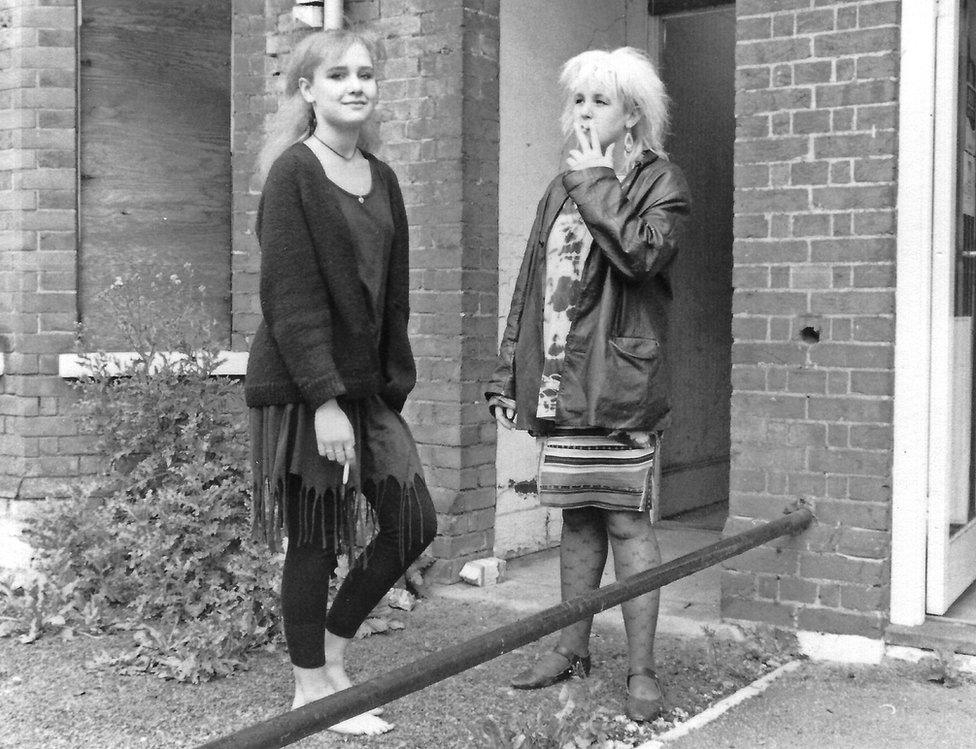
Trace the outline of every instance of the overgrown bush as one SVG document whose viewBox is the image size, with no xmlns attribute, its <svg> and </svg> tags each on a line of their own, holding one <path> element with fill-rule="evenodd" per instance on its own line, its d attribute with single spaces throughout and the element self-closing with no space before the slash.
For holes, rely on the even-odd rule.
<svg viewBox="0 0 976 749">
<path fill-rule="evenodd" d="M 212 373 L 220 363 L 215 324 L 203 308 L 203 287 L 195 287 L 188 271 L 183 275 L 119 278 L 100 298 L 115 318 L 123 345 L 137 354 L 133 361 L 115 361 L 105 352 L 85 356 L 91 373 L 76 384 L 83 431 L 93 435 L 106 462 L 104 473 L 75 490 L 70 500 L 49 501 L 28 525 L 27 534 L 36 552 L 33 569 L 6 579 L 0 587 L 1 634 L 18 635 L 24 643 L 56 631 L 68 638 L 78 631 L 132 630 L 135 645 L 123 654 L 98 659 L 125 672 L 142 671 L 193 682 L 223 675 L 243 666 L 246 652 L 269 645 L 278 632 L 277 577 L 281 560 L 250 540 L 248 441 L 240 385 Z"/>
</svg>

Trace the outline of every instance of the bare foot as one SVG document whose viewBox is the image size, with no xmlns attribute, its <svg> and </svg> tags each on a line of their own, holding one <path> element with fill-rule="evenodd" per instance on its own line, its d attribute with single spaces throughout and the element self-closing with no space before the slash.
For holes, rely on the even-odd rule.
<svg viewBox="0 0 976 749">
<path fill-rule="evenodd" d="M 327 729 L 340 734 L 349 735 L 369 736 L 382 734 L 393 730 L 394 725 L 374 715 L 364 713 L 331 726 Z"/>
<path fill-rule="evenodd" d="M 326 667 L 311 669 L 303 669 L 292 666 L 295 674 L 296 690 L 292 706 L 292 710 L 335 693 L 337 689 L 333 687 L 326 676 Z M 353 717 L 329 727 L 328 730 L 345 735 L 358 735 L 367 736 L 385 733 L 393 729 L 394 725 L 371 714 L 365 713 Z"/>
<path fill-rule="evenodd" d="M 324 669 L 325 678 L 335 691 L 340 691 L 352 687 L 353 683 L 344 668 L 344 652 L 349 642 L 349 639 L 341 638 L 326 631 L 324 647 L 326 658 Z M 377 716 L 383 713 L 383 707 L 377 707 L 370 710 L 366 714 Z"/>
<path fill-rule="evenodd" d="M 329 730 L 340 734 L 366 736 L 383 734 L 392 730 L 394 725 L 374 715 L 364 713 L 328 727 Z M 293 710 L 315 700 L 311 699 L 301 702 L 296 699 L 292 706 Z M 329 694 L 323 694 L 315 699 L 321 699 Z"/>
<path fill-rule="evenodd" d="M 346 673 L 343 666 L 331 666 L 327 664 L 326 669 L 326 677 L 333 688 L 336 692 L 350 688 L 353 684 Z M 366 714 L 377 716 L 382 715 L 384 711 L 384 707 L 376 707 L 366 711 Z"/>
<path fill-rule="evenodd" d="M 301 668 L 293 665 L 293 672 L 295 680 L 295 692 L 292 705 L 292 710 L 314 701 L 325 697 L 335 692 L 326 676 L 324 667 L 314 668 Z"/>
</svg>

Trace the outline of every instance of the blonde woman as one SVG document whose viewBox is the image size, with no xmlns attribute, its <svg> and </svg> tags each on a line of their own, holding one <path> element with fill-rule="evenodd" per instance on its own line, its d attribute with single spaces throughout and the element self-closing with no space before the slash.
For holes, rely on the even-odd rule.
<svg viewBox="0 0 976 749">
<path fill-rule="evenodd" d="M 344 666 L 345 649 L 370 611 L 431 541 L 436 531 L 436 517 L 413 439 L 399 412 L 415 381 L 415 366 L 408 337 L 408 232 L 403 200 L 394 172 L 366 149 L 366 136 L 378 98 L 373 40 L 363 34 L 346 30 L 312 33 L 293 50 L 285 83 L 286 96 L 262 151 L 259 166 L 265 179 L 256 223 L 261 252 L 260 297 L 263 318 L 251 347 L 245 386 L 251 421 L 252 463 L 255 479 L 255 529 L 275 546 L 282 524 L 288 536 L 281 592 L 285 636 L 295 680 L 293 709 L 352 685 Z M 352 566 L 327 613 L 329 584 L 340 546 L 350 547 L 359 490 L 366 498 L 378 524 L 378 534 Z M 335 732 L 360 735 L 382 734 L 394 727 L 372 711 L 331 727 Z"/>
<path fill-rule="evenodd" d="M 541 199 L 516 284 L 496 370 L 486 390 L 490 408 L 501 427 L 526 430 L 545 439 L 539 490 L 542 503 L 563 509 L 560 558 L 562 599 L 566 600 L 598 587 L 611 545 L 618 579 L 658 565 L 660 557 L 651 518 L 655 470 L 662 434 L 668 423 L 667 321 L 671 292 L 669 272 L 690 207 L 687 185 L 679 168 L 668 160 L 662 146 L 668 122 L 668 99 L 653 64 L 640 51 L 626 47 L 610 51 L 587 51 L 565 62 L 560 79 L 567 98 L 562 120 L 564 132 L 576 142 L 567 159 L 568 170 L 556 176 Z M 627 713 L 633 720 L 652 720 L 662 711 L 663 695 L 654 668 L 653 648 L 658 608 L 656 591 L 622 605 L 629 652 Z M 513 687 L 537 689 L 590 670 L 590 618 L 562 630 L 556 647 L 514 678 Z"/>
</svg>

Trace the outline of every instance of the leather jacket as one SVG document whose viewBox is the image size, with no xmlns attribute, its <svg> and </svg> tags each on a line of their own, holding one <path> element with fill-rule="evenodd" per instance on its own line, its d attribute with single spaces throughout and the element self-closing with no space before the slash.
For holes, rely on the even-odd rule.
<svg viewBox="0 0 976 749">
<path fill-rule="evenodd" d="M 536 415 L 543 363 L 543 308 L 546 277 L 546 245 L 549 233 L 565 201 L 573 198 L 594 240 L 583 269 L 577 310 L 566 341 L 561 383 L 556 402 L 555 425 L 634 430 L 660 430 L 670 411 L 667 351 L 668 315 L 672 293 L 669 272 L 690 212 L 688 185 L 679 167 L 647 150 L 621 184 L 611 168 L 597 167 L 565 172 L 554 179 L 540 202 L 521 265 L 499 351 L 499 362 L 485 390 L 488 397 L 499 395 L 516 401 L 516 427 L 537 434 L 546 431 Z"/>
</svg>

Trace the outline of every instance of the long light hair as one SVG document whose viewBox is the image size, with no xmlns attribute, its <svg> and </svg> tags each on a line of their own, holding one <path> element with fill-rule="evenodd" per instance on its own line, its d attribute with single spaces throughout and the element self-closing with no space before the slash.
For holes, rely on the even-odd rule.
<svg viewBox="0 0 976 749">
<path fill-rule="evenodd" d="M 309 136 L 315 130 L 316 120 L 312 105 L 304 100 L 299 87 L 299 80 L 304 78 L 310 81 L 321 66 L 338 60 L 350 47 L 359 44 L 365 47 L 375 66 L 379 53 L 378 46 L 375 36 L 364 29 L 336 29 L 314 32 L 304 37 L 292 50 L 283 83 L 283 97 L 275 114 L 271 117 L 257 161 L 257 173 L 262 184 L 275 160 L 292 144 Z M 359 145 L 365 150 L 373 150 L 377 142 L 376 128 L 371 120 L 360 131 Z"/>
<path fill-rule="evenodd" d="M 572 57 L 562 67 L 558 81 L 565 91 L 566 99 L 561 118 L 561 125 L 565 136 L 569 138 L 574 133 L 574 95 L 584 83 L 594 83 L 607 87 L 623 100 L 625 111 L 639 113 L 639 119 L 631 130 L 635 146 L 626 165 L 628 171 L 643 150 L 649 149 L 665 158 L 664 141 L 668 133 L 670 100 L 655 66 L 645 53 L 633 47 L 622 47 L 611 51 L 601 50 L 589 50 Z"/>
</svg>

